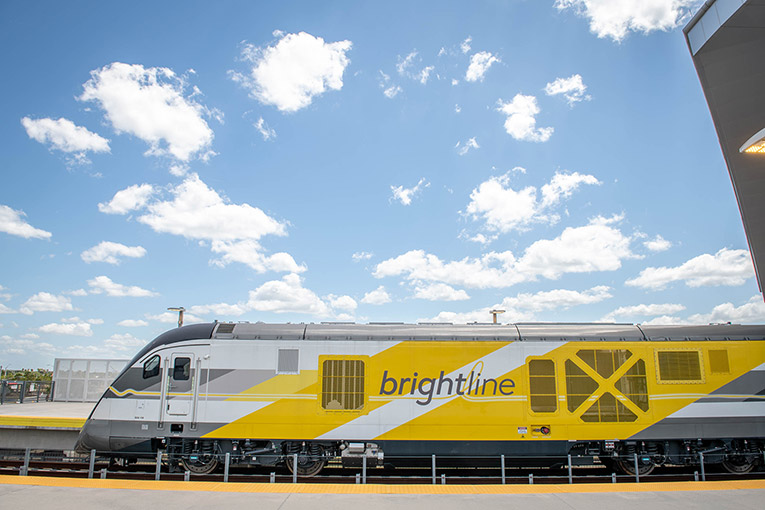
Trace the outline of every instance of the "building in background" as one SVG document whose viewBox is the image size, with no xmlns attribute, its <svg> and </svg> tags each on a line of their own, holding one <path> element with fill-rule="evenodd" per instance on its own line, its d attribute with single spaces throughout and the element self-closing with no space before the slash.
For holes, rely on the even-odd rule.
<svg viewBox="0 0 765 510">
<path fill-rule="evenodd" d="M 683 30 L 708 104 L 735 192 L 754 265 L 760 291 L 765 290 L 765 66 L 762 59 L 765 54 L 765 0 L 708 0 Z"/>
</svg>

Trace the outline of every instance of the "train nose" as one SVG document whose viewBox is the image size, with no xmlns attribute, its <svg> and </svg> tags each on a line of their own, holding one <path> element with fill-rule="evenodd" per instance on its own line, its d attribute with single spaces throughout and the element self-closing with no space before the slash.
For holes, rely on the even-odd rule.
<svg viewBox="0 0 765 510">
<path fill-rule="evenodd" d="M 98 420 L 88 419 L 81 430 L 74 448 L 77 453 L 87 453 L 94 449 L 98 451 L 109 451 L 109 428 L 108 423 L 104 420 Z"/>
</svg>

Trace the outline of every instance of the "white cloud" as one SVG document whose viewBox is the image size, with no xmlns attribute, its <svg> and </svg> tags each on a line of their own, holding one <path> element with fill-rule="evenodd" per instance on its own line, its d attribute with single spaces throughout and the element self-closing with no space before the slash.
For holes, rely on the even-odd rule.
<svg viewBox="0 0 765 510">
<path fill-rule="evenodd" d="M 463 313 L 443 311 L 434 317 L 426 319 L 418 319 L 423 322 L 447 322 L 458 323 L 481 322 L 489 322 L 493 319 L 489 310 L 496 309 L 506 310 L 504 314 L 498 317 L 498 321 L 507 322 L 536 321 L 537 313 L 550 310 L 559 310 L 568 309 L 572 307 L 601 302 L 612 297 L 609 286 L 597 286 L 584 291 L 577 291 L 565 289 L 558 289 L 533 293 L 520 293 L 513 297 L 507 297 L 495 305 Z"/>
<path fill-rule="evenodd" d="M 362 251 L 361 252 L 357 252 L 352 254 L 352 258 L 354 262 L 359 262 L 363 260 L 368 260 L 372 258 L 373 257 L 373 253 Z"/>
<path fill-rule="evenodd" d="M 306 265 L 298 265 L 290 254 L 281 252 L 270 255 L 263 255 L 261 246 L 256 241 L 249 239 L 241 241 L 224 241 L 214 240 L 211 244 L 211 250 L 215 253 L 222 253 L 221 257 L 210 262 L 216 266 L 223 267 L 232 262 L 243 263 L 259 273 L 269 271 L 300 273 L 307 270 Z"/>
<path fill-rule="evenodd" d="M 484 52 L 479 52 L 472 55 L 470 61 L 469 66 L 466 72 L 465 80 L 470 82 L 483 81 L 485 74 L 493 63 L 500 62 L 500 60 L 489 52 L 482 51 Z"/>
<path fill-rule="evenodd" d="M 93 332 L 91 329 L 91 324 L 84 322 L 78 323 L 52 323 L 44 325 L 38 328 L 38 331 L 45 333 L 76 336 L 92 336 Z"/>
<path fill-rule="evenodd" d="M 648 240 L 643 243 L 644 246 L 651 251 L 656 252 L 660 252 L 668 250 L 673 244 L 669 241 L 664 239 L 661 235 L 657 235 L 653 240 Z"/>
<path fill-rule="evenodd" d="M 231 77 L 249 90 L 250 96 L 264 104 L 276 106 L 282 112 L 294 112 L 310 105 L 314 98 L 329 90 L 340 90 L 343 85 L 343 74 L 350 61 L 346 55 L 352 46 L 351 41 L 345 40 L 327 44 L 323 39 L 304 32 L 296 34 L 279 34 L 280 39 L 275 45 L 262 48 L 249 44 L 244 46 L 242 53 L 243 59 L 251 63 L 252 67 L 247 75 L 231 72 Z"/>
<path fill-rule="evenodd" d="M 466 155 L 471 149 L 479 149 L 480 147 L 475 137 L 468 140 L 465 144 L 460 147 L 461 143 L 462 142 L 458 142 L 457 146 L 459 155 L 462 156 Z"/>
<path fill-rule="evenodd" d="M 568 198 L 582 185 L 597 185 L 601 183 L 594 176 L 577 172 L 569 173 L 556 172 L 550 182 L 542 186 L 540 198 L 536 187 L 528 186 L 518 191 L 509 186 L 513 170 L 501 176 L 494 176 L 485 181 L 472 191 L 470 196 L 471 200 L 465 211 L 475 220 L 483 220 L 488 231 L 506 233 L 513 230 L 526 230 L 532 223 L 556 223 L 560 217 L 547 211 L 558 203 L 564 198 Z"/>
<path fill-rule="evenodd" d="M 362 303 L 374 305 L 382 305 L 388 303 L 392 301 L 390 296 L 385 289 L 384 286 L 379 286 L 378 288 L 365 294 L 361 301 Z"/>
<path fill-rule="evenodd" d="M 262 117 L 260 117 L 257 122 L 253 125 L 259 132 L 262 136 L 265 141 L 269 140 L 276 137 L 276 133 L 275 130 L 268 126 Z"/>
<path fill-rule="evenodd" d="M 690 287 L 711 286 L 735 286 L 744 284 L 746 280 L 754 276 L 753 266 L 749 252 L 745 250 L 732 250 L 724 248 L 713 255 L 705 254 L 695 257 L 676 267 L 649 267 L 641 271 L 638 277 L 627 281 L 626 285 L 657 290 L 663 289 L 672 282 L 683 281 Z"/>
<path fill-rule="evenodd" d="M 590 23 L 590 31 L 600 38 L 610 37 L 614 41 L 618 42 L 624 39 L 629 31 L 641 32 L 645 34 L 658 30 L 667 31 L 675 28 L 684 22 L 689 14 L 700 4 L 700 0 L 642 0 L 638 2 L 631 0 L 556 0 L 555 5 L 559 10 L 574 9 L 578 15 L 588 18 Z"/>
<path fill-rule="evenodd" d="M 522 141 L 541 142 L 546 142 L 552 135 L 554 131 L 553 127 L 536 128 L 536 116 L 540 111 L 535 96 L 525 95 L 518 93 L 510 103 L 504 103 L 500 100 L 497 110 L 507 115 L 504 125 L 505 129 L 514 139 Z"/>
<path fill-rule="evenodd" d="M 397 85 L 393 85 L 384 89 L 383 93 L 387 98 L 391 99 L 395 97 L 396 95 L 402 91 L 401 87 Z"/>
<path fill-rule="evenodd" d="M 457 301 L 470 299 L 470 296 L 463 290 L 458 290 L 444 283 L 434 283 L 426 285 L 418 285 L 415 287 L 414 298 L 423 299 L 431 301 Z"/>
<path fill-rule="evenodd" d="M 140 246 L 128 246 L 118 243 L 103 241 L 97 245 L 82 252 L 81 257 L 86 263 L 97 262 L 105 262 L 111 264 L 117 265 L 122 261 L 117 257 L 123 257 L 140 258 L 146 256 L 146 250 Z"/>
<path fill-rule="evenodd" d="M 123 358 L 128 357 L 140 349 L 147 341 L 137 338 L 129 334 L 115 334 L 110 337 L 100 344 L 90 345 L 71 345 L 62 350 L 59 350 L 60 354 L 68 357 L 81 358 Z"/>
<path fill-rule="evenodd" d="M 460 48 L 463 54 L 466 54 L 470 51 L 471 47 L 472 38 L 473 37 L 469 36 L 460 44 Z"/>
<path fill-rule="evenodd" d="M 663 326 L 670 325 L 681 325 L 690 324 L 689 320 L 685 320 L 675 316 L 662 315 L 649 320 L 643 321 L 639 324 L 648 326 L 655 325 Z"/>
<path fill-rule="evenodd" d="M 77 290 L 65 292 L 65 294 L 78 297 L 83 297 L 88 295 L 87 291 L 84 289 L 77 289 Z"/>
<path fill-rule="evenodd" d="M 429 78 L 431 73 L 435 68 L 434 66 L 427 66 L 420 71 L 419 75 L 419 79 L 420 83 L 424 85 L 428 83 L 427 82 Z"/>
<path fill-rule="evenodd" d="M 665 303 L 663 304 L 644 304 L 625 306 L 620 307 L 607 314 L 602 320 L 606 322 L 612 322 L 618 319 L 630 319 L 634 317 L 645 317 L 666 316 L 680 312 L 686 309 L 683 304 Z"/>
<path fill-rule="evenodd" d="M 459 104 L 455 104 L 455 113 L 460 113 L 461 111 L 461 106 L 460 108 Z"/>
<path fill-rule="evenodd" d="M 146 340 L 137 338 L 128 333 L 129 334 L 115 334 L 106 340 L 104 342 L 104 347 L 118 353 L 133 353 L 146 344 Z"/>
<path fill-rule="evenodd" d="M 742 324 L 747 323 L 751 324 L 765 322 L 765 304 L 762 295 L 756 294 L 748 302 L 738 307 L 729 302 L 715 306 L 711 312 L 707 314 L 697 314 L 689 317 L 689 322 L 698 324 L 713 323 L 722 323 L 729 322 Z"/>
<path fill-rule="evenodd" d="M 143 208 L 148 201 L 155 192 L 154 187 L 148 184 L 143 184 L 139 185 L 132 185 L 115 193 L 111 201 L 107 203 L 98 203 L 99 211 L 108 214 L 125 214 L 131 211 Z"/>
<path fill-rule="evenodd" d="M 585 100 L 590 100 L 591 96 L 585 94 L 587 87 L 583 82 L 581 75 L 575 74 L 567 78 L 558 78 L 545 86 L 544 90 L 547 95 L 558 95 L 562 94 L 566 99 L 569 105 L 572 106 L 576 103 Z"/>
<path fill-rule="evenodd" d="M 150 320 L 168 324 L 177 324 L 178 320 L 178 313 L 169 311 L 161 314 L 152 315 L 148 314 L 145 317 Z M 184 315 L 184 324 L 189 324 L 196 323 L 205 322 L 205 320 L 191 313 L 187 312 Z"/>
<path fill-rule="evenodd" d="M 43 144 L 48 144 L 50 148 L 75 155 L 73 162 L 88 162 L 86 152 L 110 152 L 109 141 L 95 133 L 91 132 L 83 127 L 75 125 L 72 121 L 62 118 L 55 120 L 50 118 L 34 119 L 25 117 L 20 120 L 29 137 Z"/>
<path fill-rule="evenodd" d="M 0 303 L 0 314 L 10 314 L 19 313 L 5 305 Z"/>
<path fill-rule="evenodd" d="M 150 297 L 157 296 L 157 293 L 135 286 L 127 286 L 114 282 L 106 276 L 98 276 L 93 279 L 86 281 L 91 288 L 90 294 L 105 294 L 112 297 Z"/>
<path fill-rule="evenodd" d="M 413 66 L 414 59 L 416 58 L 418 54 L 417 51 L 413 51 L 404 58 L 398 57 L 398 62 L 396 66 L 397 71 L 401 75 L 408 75 L 408 69 Z"/>
<path fill-rule="evenodd" d="M 619 269 L 624 259 L 637 258 L 631 251 L 629 246 L 631 239 L 612 225 L 621 219 L 617 217 L 609 219 L 598 217 L 583 227 L 567 227 L 560 236 L 554 239 L 537 241 L 528 247 L 521 258 L 516 258 L 511 251 L 486 253 L 479 258 L 465 258 L 458 261 L 444 262 L 436 256 L 420 250 L 412 250 L 397 257 L 386 260 L 378 264 L 372 274 L 377 278 L 401 276 L 410 281 L 438 282 L 470 288 L 504 288 L 523 282 L 534 281 L 540 276 L 549 279 L 556 279 L 567 273 L 586 273 L 600 271 L 613 271 Z"/>
<path fill-rule="evenodd" d="M 430 183 L 425 180 L 423 177 L 413 188 L 405 188 L 403 186 L 391 186 L 392 195 L 392 199 L 400 201 L 402 205 L 410 205 L 413 198 L 419 194 L 421 190 L 430 186 Z"/>
<path fill-rule="evenodd" d="M 127 327 L 141 327 L 148 326 L 148 322 L 140 319 L 136 320 L 132 319 L 127 319 L 121 321 L 117 323 L 118 326 Z"/>
<path fill-rule="evenodd" d="M 351 297 L 347 295 L 340 296 L 330 295 L 326 297 L 332 309 L 343 310 L 353 312 L 358 306 L 356 301 Z"/>
<path fill-rule="evenodd" d="M 300 276 L 296 274 L 287 274 L 280 280 L 269 281 L 249 293 L 248 307 L 253 310 L 264 312 L 286 313 L 290 312 L 297 313 L 302 313 L 319 316 L 331 316 L 331 308 L 312 291 L 302 286 L 302 282 Z"/>
<path fill-rule="evenodd" d="M 216 191 L 208 187 L 196 174 L 192 174 L 182 183 L 172 190 L 173 200 L 164 201 L 158 200 L 147 205 L 147 213 L 139 217 L 138 221 L 147 225 L 157 232 L 175 234 L 191 239 L 235 241 L 247 239 L 256 240 L 267 234 L 286 235 L 285 225 L 268 216 L 260 209 L 245 203 L 240 205 L 227 203 Z"/>
<path fill-rule="evenodd" d="M 5 205 L 0 205 L 0 232 L 22 237 L 27 239 L 32 238 L 47 239 L 51 237 L 52 233 L 30 226 L 22 217 L 27 215 L 22 211 L 15 210 Z"/>
<path fill-rule="evenodd" d="M 43 312 L 50 311 L 55 312 L 70 311 L 75 310 L 69 297 L 59 296 L 46 292 L 39 292 L 31 297 L 22 304 L 19 311 L 23 314 L 30 315 L 36 312 Z"/>
<path fill-rule="evenodd" d="M 218 317 L 234 316 L 235 317 L 241 316 L 249 311 L 247 307 L 246 303 L 231 304 L 223 303 L 215 303 L 217 304 L 201 305 L 192 306 L 189 310 L 190 313 L 201 316 L 214 315 Z"/>
<path fill-rule="evenodd" d="M 145 68 L 141 65 L 116 62 L 91 72 L 91 79 L 83 85 L 84 93 L 78 98 L 82 101 L 96 101 L 104 111 L 106 119 L 111 123 L 117 133 L 129 133 L 151 145 L 146 154 L 159 155 L 169 155 L 178 160 L 187 161 L 199 153 L 204 160 L 211 154 L 208 150 L 213 140 L 213 132 L 203 117 L 212 113 L 193 98 L 200 93 L 195 86 L 193 95 L 184 96 L 186 81 L 167 68 Z"/>
</svg>

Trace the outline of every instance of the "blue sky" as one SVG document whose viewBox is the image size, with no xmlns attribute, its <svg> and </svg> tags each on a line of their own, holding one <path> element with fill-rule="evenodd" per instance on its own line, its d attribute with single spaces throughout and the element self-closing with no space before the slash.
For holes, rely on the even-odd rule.
<svg viewBox="0 0 765 510">
<path fill-rule="evenodd" d="M 490 321 L 489 308 L 506 308 L 502 321 L 611 321 L 645 323 L 762 322 L 765 316 L 732 187 L 681 27 L 700 3 L 690 0 L 607 1 L 597 0 L 508 1 L 504 2 L 286 2 L 135 2 L 128 11 L 105 3 L 5 2 L 0 7 L 0 45 L 7 73 L 1 84 L 0 221 L 0 364 L 14 368 L 51 366 L 55 357 L 95 356 L 125 358 L 176 321 L 166 307 L 185 306 L 188 320 L 291 322 L 350 321 L 455 322 Z"/>
</svg>

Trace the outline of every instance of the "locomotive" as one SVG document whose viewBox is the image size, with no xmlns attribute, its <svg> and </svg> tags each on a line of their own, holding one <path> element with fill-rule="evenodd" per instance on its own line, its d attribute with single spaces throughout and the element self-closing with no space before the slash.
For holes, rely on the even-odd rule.
<svg viewBox="0 0 765 510">
<path fill-rule="evenodd" d="M 400 464 L 415 457 L 507 457 L 523 465 L 542 462 L 551 466 L 570 455 L 580 464 L 603 463 L 630 474 L 648 474 L 658 465 L 694 464 L 702 452 L 703 462 L 714 462 L 735 473 L 747 473 L 762 461 L 765 450 L 765 325 L 645 326 L 626 324 L 431 324 L 369 323 L 274 324 L 217 322 L 184 326 L 163 333 L 140 350 L 102 395 L 81 431 L 75 450 L 83 452 L 94 450 L 123 461 L 165 452 L 171 464 L 196 473 L 211 473 L 227 453 L 232 465 L 283 465 L 302 476 L 314 476 L 330 461 L 348 466 Z"/>
</svg>

